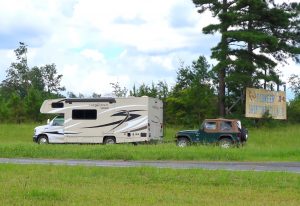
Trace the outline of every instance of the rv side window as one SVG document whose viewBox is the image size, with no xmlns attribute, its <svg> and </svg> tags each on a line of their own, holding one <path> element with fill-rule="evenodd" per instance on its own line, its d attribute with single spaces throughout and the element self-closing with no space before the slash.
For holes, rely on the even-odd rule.
<svg viewBox="0 0 300 206">
<path fill-rule="evenodd" d="M 72 110 L 72 119 L 84 119 L 88 120 L 97 119 L 97 110 Z"/>
<path fill-rule="evenodd" d="M 54 102 L 51 104 L 52 108 L 63 108 L 64 106 L 65 105 L 61 102 Z"/>
</svg>

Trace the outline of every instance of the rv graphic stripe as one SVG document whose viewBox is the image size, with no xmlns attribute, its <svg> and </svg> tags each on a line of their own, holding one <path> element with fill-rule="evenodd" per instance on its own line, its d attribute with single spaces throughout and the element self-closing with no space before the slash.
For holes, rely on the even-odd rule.
<svg viewBox="0 0 300 206">
<path fill-rule="evenodd" d="M 128 113 L 132 112 L 143 111 L 147 111 L 145 110 L 121 110 L 121 112 L 116 113 L 110 116 L 127 116 L 128 114 Z"/>
<path fill-rule="evenodd" d="M 112 130 L 118 127 L 124 123 L 137 118 L 141 116 L 142 115 L 136 114 L 132 114 L 129 112 L 144 111 L 146 110 L 124 110 L 120 111 L 110 116 L 124 116 L 126 117 L 122 120 L 117 121 L 101 125 L 94 126 L 88 127 L 83 127 L 86 128 L 96 128 L 109 126 L 116 125 L 115 127 L 110 130 Z"/>
<path fill-rule="evenodd" d="M 51 132 L 45 132 L 45 134 L 55 134 L 59 135 L 72 134 L 78 134 L 80 133 L 70 132 L 61 133 L 57 131 L 53 131 Z"/>
<path fill-rule="evenodd" d="M 119 120 L 121 121 L 117 121 L 105 124 L 101 125 L 94 126 L 88 127 L 83 127 L 86 128 L 96 128 L 110 126 L 117 124 L 118 124 L 124 120 Z"/>
<path fill-rule="evenodd" d="M 135 132 L 147 129 L 147 126 L 143 126 L 145 127 L 138 128 L 134 130 L 129 131 L 131 132 Z"/>
<path fill-rule="evenodd" d="M 51 132 L 44 132 L 47 134 L 51 134 L 64 135 L 64 133 L 59 133 L 58 131 L 55 131 Z"/>
<path fill-rule="evenodd" d="M 111 129 L 112 130 L 116 128 L 128 120 L 129 116 L 130 116 L 129 111 L 123 111 L 125 112 L 118 113 L 114 115 L 111 116 L 122 116 L 126 115 L 126 116 L 118 125 Z"/>
</svg>

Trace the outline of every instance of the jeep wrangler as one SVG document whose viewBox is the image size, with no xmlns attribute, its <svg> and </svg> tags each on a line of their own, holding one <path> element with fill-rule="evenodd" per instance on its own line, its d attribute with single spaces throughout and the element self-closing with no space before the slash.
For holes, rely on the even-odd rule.
<svg viewBox="0 0 300 206">
<path fill-rule="evenodd" d="M 216 144 L 223 148 L 228 148 L 234 146 L 244 145 L 248 138 L 248 133 L 247 129 L 242 127 L 240 120 L 234 119 L 224 119 L 218 118 L 220 119 L 208 119 L 204 120 L 199 130 L 186 130 L 177 132 L 175 136 L 176 140 L 177 146 L 182 147 L 188 146 L 193 143 L 212 144 Z"/>
</svg>

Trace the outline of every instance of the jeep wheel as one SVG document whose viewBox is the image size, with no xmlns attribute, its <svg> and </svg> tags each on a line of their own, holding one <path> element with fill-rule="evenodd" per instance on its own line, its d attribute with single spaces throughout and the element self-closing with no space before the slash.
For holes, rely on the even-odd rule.
<svg viewBox="0 0 300 206">
<path fill-rule="evenodd" d="M 230 139 L 226 138 L 222 138 L 224 139 L 219 140 L 219 145 L 221 148 L 225 148 L 226 149 L 232 147 L 233 143 Z"/>
<path fill-rule="evenodd" d="M 177 140 L 177 146 L 180 147 L 184 147 L 188 146 L 190 142 L 187 138 L 183 137 L 179 138 Z"/>
</svg>

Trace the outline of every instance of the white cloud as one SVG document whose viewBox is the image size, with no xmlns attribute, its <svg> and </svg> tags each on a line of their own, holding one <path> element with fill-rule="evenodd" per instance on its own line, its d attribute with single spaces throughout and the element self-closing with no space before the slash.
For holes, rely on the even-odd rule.
<svg viewBox="0 0 300 206">
<path fill-rule="evenodd" d="M 0 62 L 0 81 L 1 81 L 5 78 L 6 74 L 5 72 L 9 67 L 11 62 L 15 60 L 14 54 L 13 51 L 9 50 L 0 50 L 0 57 L 1 55 Z"/>
<path fill-rule="evenodd" d="M 80 54 L 89 59 L 92 59 L 93 61 L 97 61 L 105 63 L 105 59 L 103 54 L 100 52 L 96 50 L 90 49 L 84 49 L 84 50 L 80 52 Z"/>
<path fill-rule="evenodd" d="M 123 82 L 129 82 L 129 77 L 126 75 L 118 75 L 114 76 L 110 75 L 104 70 L 99 70 L 91 69 L 93 72 L 89 72 L 87 68 L 81 66 L 76 64 L 71 64 L 67 65 L 64 65 L 62 71 L 63 76 L 69 78 L 63 78 L 63 84 L 68 88 L 72 88 L 67 91 L 71 91 L 76 94 L 80 93 L 90 95 L 94 92 L 103 94 L 112 93 L 112 88 L 110 83 Z M 126 84 L 125 86 L 130 86 Z"/>
<path fill-rule="evenodd" d="M 216 45 L 219 39 L 219 35 L 203 35 L 201 29 L 209 23 L 215 22 L 209 13 L 199 15 L 191 1 L 181 0 L 154 0 L 150 1 L 132 0 L 125 1 L 121 0 L 45 0 L 41 1 L 27 0 L 16 0 L 0 1 L 0 56 L 0 81 L 5 78 L 5 70 L 15 58 L 12 51 L 18 46 L 18 41 L 24 41 L 29 47 L 28 61 L 31 66 L 56 63 L 58 72 L 64 75 L 62 84 L 66 86 L 67 90 L 77 93 L 111 93 L 111 87 L 109 83 L 118 81 L 122 85 L 131 89 L 134 84 L 150 83 L 165 79 L 169 84 L 173 84 L 176 76 L 176 70 L 179 65 L 179 59 L 189 64 L 200 55 L 210 56 L 210 48 Z M 283 68 L 284 75 L 295 73 L 299 70 L 299 65 L 292 64 Z"/>
</svg>

